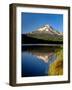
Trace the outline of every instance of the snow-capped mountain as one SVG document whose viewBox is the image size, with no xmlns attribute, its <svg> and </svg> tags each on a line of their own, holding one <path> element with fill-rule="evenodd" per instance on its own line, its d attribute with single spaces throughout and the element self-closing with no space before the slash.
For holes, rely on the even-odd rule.
<svg viewBox="0 0 72 90">
<path fill-rule="evenodd" d="M 45 42 L 43 43 L 47 42 L 51 42 L 49 41 L 54 42 L 63 42 L 63 33 L 56 30 L 54 28 L 47 24 L 48 25 L 45 25 L 41 27 L 34 31 L 27 33 L 23 34 L 23 41 L 25 42 L 26 40 L 26 44 L 28 42 L 32 43 L 30 42 L 35 42 L 36 44 L 36 42 L 40 43 Z M 39 41 L 42 40 L 41 42 Z"/>
<path fill-rule="evenodd" d="M 47 33 L 53 35 L 53 34 L 58 35 L 63 35 L 62 32 L 60 32 L 54 29 L 49 25 L 47 25 L 49 24 L 45 25 L 39 28 L 35 31 L 31 32 L 34 33 Z"/>
</svg>

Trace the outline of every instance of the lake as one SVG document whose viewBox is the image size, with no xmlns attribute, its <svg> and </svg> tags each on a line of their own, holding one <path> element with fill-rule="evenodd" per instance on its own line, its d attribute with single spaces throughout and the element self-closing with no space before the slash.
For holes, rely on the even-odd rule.
<svg viewBox="0 0 72 90">
<path fill-rule="evenodd" d="M 30 77 L 34 76 L 32 77 L 37 76 L 48 76 L 49 75 L 48 71 L 49 73 L 50 65 L 56 61 L 54 60 L 57 60 L 59 54 L 57 55 L 56 53 L 60 51 L 62 48 L 61 46 L 23 46 L 22 49 L 22 60 L 21 64 L 22 62 L 21 69 L 22 73 L 21 74 L 22 77 Z"/>
</svg>

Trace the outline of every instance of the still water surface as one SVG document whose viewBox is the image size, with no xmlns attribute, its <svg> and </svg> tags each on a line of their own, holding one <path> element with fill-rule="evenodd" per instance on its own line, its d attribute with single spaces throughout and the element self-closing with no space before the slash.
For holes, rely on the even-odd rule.
<svg viewBox="0 0 72 90">
<path fill-rule="evenodd" d="M 32 47 L 34 48 L 29 47 L 31 48 L 27 47 L 26 48 L 24 47 L 26 49 L 22 50 L 22 66 L 21 64 L 22 68 L 22 77 L 26 77 L 39 76 L 48 76 L 48 72 L 50 65 L 51 64 L 56 60 L 56 56 L 55 51 L 56 48 L 55 48 L 51 46 L 52 47 L 40 47 L 36 48 Z"/>
</svg>

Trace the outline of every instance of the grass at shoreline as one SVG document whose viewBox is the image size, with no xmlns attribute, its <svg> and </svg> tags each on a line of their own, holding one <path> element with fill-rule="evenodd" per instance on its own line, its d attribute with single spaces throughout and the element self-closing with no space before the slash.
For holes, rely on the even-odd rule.
<svg viewBox="0 0 72 90">
<path fill-rule="evenodd" d="M 51 75 L 63 75 L 63 48 L 62 47 L 60 48 L 55 50 L 55 53 L 57 58 L 56 59 L 50 66 L 48 74 Z"/>
</svg>

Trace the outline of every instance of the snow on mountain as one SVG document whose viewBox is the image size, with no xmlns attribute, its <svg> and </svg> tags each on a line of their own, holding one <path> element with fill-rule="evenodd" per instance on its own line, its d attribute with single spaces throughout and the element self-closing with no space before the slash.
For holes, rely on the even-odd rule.
<svg viewBox="0 0 72 90">
<path fill-rule="evenodd" d="M 46 25 L 42 27 L 37 30 L 37 31 L 41 32 L 45 32 L 50 34 L 54 34 L 52 32 L 52 30 L 49 25 Z"/>
<path fill-rule="evenodd" d="M 58 35 L 62 35 L 62 33 L 58 31 L 57 31 L 51 27 L 51 26 L 47 24 L 48 25 L 45 25 L 41 27 L 32 33 L 47 33 L 53 35 L 54 34 Z"/>
<path fill-rule="evenodd" d="M 54 28 L 47 24 L 48 25 L 45 25 L 31 32 L 25 33 L 25 37 L 31 38 L 34 39 L 39 39 L 36 41 L 38 42 L 38 40 L 42 40 L 45 42 L 46 41 L 63 41 L 63 33 L 56 30 Z M 27 38 L 27 40 L 28 40 L 28 39 Z M 32 40 L 31 39 L 31 41 L 32 41 Z M 40 41 L 39 42 L 40 44 Z"/>
</svg>

